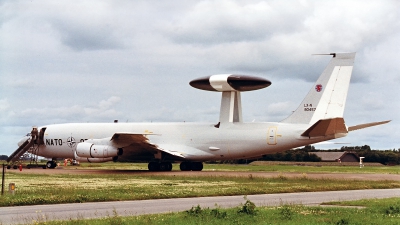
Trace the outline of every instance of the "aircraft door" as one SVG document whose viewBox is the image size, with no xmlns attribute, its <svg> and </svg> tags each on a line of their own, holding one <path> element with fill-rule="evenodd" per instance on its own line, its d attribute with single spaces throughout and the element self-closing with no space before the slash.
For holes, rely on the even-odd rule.
<svg viewBox="0 0 400 225">
<path fill-rule="evenodd" d="M 46 128 L 47 127 L 43 127 L 43 129 L 42 127 L 37 138 L 37 141 L 36 141 L 38 145 L 44 145 L 44 135 Z"/>
<path fill-rule="evenodd" d="M 277 143 L 276 135 L 277 129 L 277 127 L 270 127 L 268 128 L 268 132 L 267 141 L 268 145 L 276 145 Z"/>
</svg>

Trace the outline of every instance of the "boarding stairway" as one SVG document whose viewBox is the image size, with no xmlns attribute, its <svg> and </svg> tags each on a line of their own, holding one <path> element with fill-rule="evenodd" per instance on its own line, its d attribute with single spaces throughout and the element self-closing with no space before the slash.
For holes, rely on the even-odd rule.
<svg viewBox="0 0 400 225">
<path fill-rule="evenodd" d="M 10 155 L 7 160 L 7 163 L 11 162 L 14 163 L 19 160 L 21 156 L 25 154 L 36 142 L 36 141 L 38 138 L 38 131 L 36 127 L 33 127 L 30 137 L 22 144 L 19 147 L 19 148 Z"/>
</svg>

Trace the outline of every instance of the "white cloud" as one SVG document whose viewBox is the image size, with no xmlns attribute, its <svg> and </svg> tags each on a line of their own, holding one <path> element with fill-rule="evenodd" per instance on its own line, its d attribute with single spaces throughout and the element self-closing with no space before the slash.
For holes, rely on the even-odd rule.
<svg viewBox="0 0 400 225">
<path fill-rule="evenodd" d="M 100 101 L 98 108 L 102 110 L 108 109 L 115 104 L 119 102 L 120 102 L 121 98 L 116 96 L 113 96 L 109 98 L 110 99 Z"/>
<path fill-rule="evenodd" d="M 280 116 L 283 115 L 288 112 L 289 108 L 290 110 L 291 103 L 286 101 L 287 102 L 282 102 L 270 103 L 267 108 L 267 110 L 268 114 L 273 116 L 278 115 Z"/>
<path fill-rule="evenodd" d="M 112 121 L 116 118 L 120 117 L 122 113 L 114 108 L 116 104 L 120 101 L 120 97 L 113 96 L 108 99 L 100 101 L 95 107 L 89 107 L 82 105 L 62 106 L 54 107 L 32 108 L 27 108 L 20 111 L 17 111 L 11 108 L 7 100 L 7 99 L 0 100 L 0 112 L 3 115 L 0 121 L 3 126 L 10 126 L 14 125 L 23 126 L 41 125 L 57 123 L 80 122 Z"/>
<path fill-rule="evenodd" d="M 305 8 L 297 2 L 291 2 L 290 8 L 280 2 L 258 2 L 242 3 L 235 1 L 203 1 L 196 4 L 191 10 L 175 19 L 167 28 L 175 41 L 181 43 L 207 45 L 235 42 L 247 42 L 258 41 L 267 39 L 275 33 L 285 33 L 300 29 L 296 24 L 306 17 L 302 13 Z M 283 17 L 287 18 L 284 20 L 279 20 Z"/>
<path fill-rule="evenodd" d="M 9 105 L 8 99 L 0 99 L 0 113 L 9 109 L 10 107 L 10 103 Z"/>
<path fill-rule="evenodd" d="M 372 2 L 354 1 L 349 5 L 347 1 L 323 2 L 304 1 L 300 2 L 271 2 L 271 1 L 243 3 L 239 1 L 204 1 L 198 3 L 186 13 L 177 15 L 164 29 L 171 38 L 179 45 L 186 44 L 193 45 L 198 49 L 205 49 L 207 57 L 212 58 L 212 65 L 217 64 L 228 69 L 255 71 L 254 72 L 275 70 L 290 65 L 297 64 L 296 71 L 300 68 L 310 66 L 310 61 L 308 56 L 314 53 L 321 53 L 363 51 L 365 45 L 374 45 L 380 42 L 399 28 L 399 16 L 396 8 L 389 4 Z M 316 79 L 306 74 L 301 74 L 304 79 Z M 286 76 L 293 76 L 295 70 Z"/>
</svg>

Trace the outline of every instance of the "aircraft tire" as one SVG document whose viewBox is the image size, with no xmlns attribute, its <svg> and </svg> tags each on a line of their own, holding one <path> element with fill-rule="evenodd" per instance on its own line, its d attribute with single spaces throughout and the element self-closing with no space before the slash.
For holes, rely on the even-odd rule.
<svg viewBox="0 0 400 225">
<path fill-rule="evenodd" d="M 50 169 L 54 169 L 57 165 L 55 161 L 48 161 L 46 164 L 46 168 Z"/>
<path fill-rule="evenodd" d="M 192 163 L 190 162 L 182 162 L 180 165 L 180 170 L 183 171 L 188 171 L 192 170 Z"/>
<path fill-rule="evenodd" d="M 159 171 L 160 169 L 160 164 L 157 162 L 150 162 L 148 165 L 149 172 L 150 171 Z"/>
<path fill-rule="evenodd" d="M 168 162 L 168 171 L 172 171 L 173 165 L 172 167 L 172 163 Z"/>
<path fill-rule="evenodd" d="M 171 171 L 172 169 L 172 164 L 169 162 L 163 162 L 159 164 L 160 171 Z"/>
<path fill-rule="evenodd" d="M 203 167 L 203 163 L 201 162 L 193 162 L 192 165 L 192 171 L 202 171 Z"/>
</svg>

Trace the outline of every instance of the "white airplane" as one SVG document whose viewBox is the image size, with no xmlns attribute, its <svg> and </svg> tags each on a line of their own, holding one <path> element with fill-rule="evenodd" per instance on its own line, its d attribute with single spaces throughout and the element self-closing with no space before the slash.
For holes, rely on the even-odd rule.
<svg viewBox="0 0 400 225">
<path fill-rule="evenodd" d="M 220 116 L 218 124 L 204 123 L 77 123 L 47 125 L 33 129 L 30 135 L 22 139 L 19 143 L 19 148 L 6 160 L 14 163 L 27 151 L 37 155 L 53 159 L 45 164 L 48 169 L 56 167 L 56 158 L 72 158 L 79 161 L 98 162 L 133 160 L 149 162 L 148 167 L 149 171 L 169 171 L 173 168 L 171 162 L 180 161 L 180 169 L 184 171 L 200 171 L 204 168 L 202 162 L 212 160 L 245 159 L 256 158 L 266 154 L 274 153 L 346 136 L 350 131 L 387 123 L 391 121 L 376 122 L 347 127 L 343 118 L 343 114 L 355 57 L 355 53 L 332 53 L 333 58 L 297 109 L 288 117 L 280 122 L 246 123 L 242 121 L 241 92 L 255 90 L 269 86 L 271 82 L 263 78 L 248 76 L 227 74 L 215 75 L 190 81 L 190 85 L 199 89 L 222 92 Z"/>
</svg>

